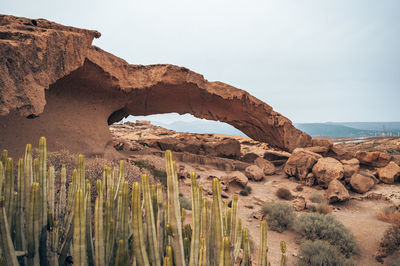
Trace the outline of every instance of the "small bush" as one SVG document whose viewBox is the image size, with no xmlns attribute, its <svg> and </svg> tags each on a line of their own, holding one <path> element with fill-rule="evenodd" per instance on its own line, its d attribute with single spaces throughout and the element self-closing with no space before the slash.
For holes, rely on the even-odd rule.
<svg viewBox="0 0 400 266">
<path fill-rule="evenodd" d="M 314 203 L 323 203 L 321 202 L 325 201 L 324 195 L 320 192 L 312 192 L 309 197 L 309 200 Z"/>
<path fill-rule="evenodd" d="M 347 257 L 357 252 L 358 250 L 357 244 L 352 233 L 339 221 L 335 217 L 331 215 L 324 215 L 317 213 L 307 213 L 300 215 L 297 219 L 294 227 L 297 232 L 307 240 L 323 240 L 327 241 L 332 245 L 336 247 Z"/>
<path fill-rule="evenodd" d="M 354 263 L 343 256 L 336 248 L 332 246 L 326 241 L 317 240 L 315 241 L 305 241 L 300 247 L 300 258 L 298 262 L 298 266 L 319 266 L 324 265 L 328 266 L 332 265 L 339 266 L 349 265 L 354 265 Z"/>
<path fill-rule="evenodd" d="M 392 226 L 386 230 L 385 233 L 380 242 L 380 247 L 378 252 L 380 255 L 380 257 L 384 257 L 388 256 L 392 254 L 400 248 L 400 227 L 396 226 Z"/>
<path fill-rule="evenodd" d="M 400 226 L 400 213 L 396 208 L 395 206 L 388 206 L 390 207 L 386 207 L 380 210 L 377 214 L 378 219 L 392 224 L 398 226 Z"/>
<path fill-rule="evenodd" d="M 330 205 L 326 202 L 321 202 L 323 203 L 319 203 L 315 205 L 315 212 L 322 214 L 328 214 L 332 212 L 332 209 Z"/>
<path fill-rule="evenodd" d="M 290 191 L 286 188 L 280 187 L 282 188 L 279 188 L 276 192 L 276 196 L 281 199 L 288 200 L 290 200 L 292 197 L 292 195 Z"/>
<path fill-rule="evenodd" d="M 166 186 L 167 184 L 167 174 L 165 170 L 159 169 L 158 169 L 148 161 L 146 160 L 140 160 L 132 162 L 136 165 L 136 166 L 142 169 L 147 169 L 153 175 L 155 179 L 159 180 L 162 184 Z"/>
<path fill-rule="evenodd" d="M 278 232 L 282 232 L 291 227 L 292 226 L 296 216 L 293 207 L 287 203 L 283 202 L 272 202 L 266 203 L 263 207 L 263 213 L 266 217 L 269 227 L 273 230 Z"/>
<path fill-rule="evenodd" d="M 246 186 L 244 189 L 239 192 L 239 194 L 243 196 L 247 196 L 251 193 L 252 189 L 250 186 Z"/>
<path fill-rule="evenodd" d="M 186 198 L 181 194 L 179 196 L 180 207 L 185 209 L 188 210 L 192 210 L 192 205 L 191 200 L 190 200 Z"/>
</svg>

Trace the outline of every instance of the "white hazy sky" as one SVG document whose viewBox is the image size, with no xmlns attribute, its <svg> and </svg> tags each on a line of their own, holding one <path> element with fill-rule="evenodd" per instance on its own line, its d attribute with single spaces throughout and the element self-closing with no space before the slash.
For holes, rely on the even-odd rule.
<svg viewBox="0 0 400 266">
<path fill-rule="evenodd" d="M 400 0 L 274 0 L 241 0 L 159 0 L 57 1 L 53 0 L 39 1 L 1 0 L 0 13 L 33 18 L 43 18 L 67 25 L 98 30 L 103 34 L 94 44 L 132 63 L 143 64 L 168 63 L 187 67 L 204 75 L 209 81 L 221 81 L 245 90 L 269 104 L 277 111 L 296 122 L 353 121 L 400 121 Z"/>
</svg>

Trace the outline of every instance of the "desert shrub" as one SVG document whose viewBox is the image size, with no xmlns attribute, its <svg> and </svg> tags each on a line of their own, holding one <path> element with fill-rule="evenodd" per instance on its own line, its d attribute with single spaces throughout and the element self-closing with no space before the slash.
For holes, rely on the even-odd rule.
<svg viewBox="0 0 400 266">
<path fill-rule="evenodd" d="M 252 189 L 250 186 L 246 186 L 244 189 L 239 192 L 239 194 L 243 196 L 247 196 L 251 193 Z"/>
<path fill-rule="evenodd" d="M 290 191 L 286 188 L 280 187 L 282 188 L 279 188 L 276 192 L 276 196 L 281 199 L 288 200 L 290 200 L 292 197 L 292 195 Z"/>
<path fill-rule="evenodd" d="M 325 201 L 324 195 L 320 192 L 315 192 L 315 191 L 311 193 L 309 197 L 309 200 L 314 203 L 323 203 L 321 202 Z"/>
<path fill-rule="evenodd" d="M 335 217 L 331 215 L 324 215 L 317 213 L 306 213 L 299 216 L 296 221 L 294 227 L 297 232 L 307 240 L 323 240 L 327 241 L 332 245 L 338 248 L 342 254 L 343 254 L 347 257 L 357 252 L 358 250 L 357 244 L 352 233 L 339 221 Z"/>
<path fill-rule="evenodd" d="M 180 207 L 185 209 L 188 210 L 192 210 L 192 205 L 191 200 L 188 199 L 181 194 L 179 194 L 179 197 Z"/>
<path fill-rule="evenodd" d="M 399 266 L 400 264 L 400 256 L 396 256 L 392 258 L 387 262 L 387 266 Z"/>
<path fill-rule="evenodd" d="M 296 216 L 293 207 L 287 203 L 283 202 L 269 202 L 264 205 L 262 210 L 264 215 L 266 216 L 266 219 L 270 228 L 275 231 L 282 232 L 291 227 L 292 226 Z"/>
<path fill-rule="evenodd" d="M 319 203 L 315 205 L 315 212 L 322 214 L 327 214 L 332 212 L 332 209 L 330 205 L 325 201 L 320 203 Z"/>
<path fill-rule="evenodd" d="M 390 207 L 386 207 L 378 211 L 377 216 L 380 220 L 390 223 L 394 225 L 400 226 L 400 213 L 396 208 L 395 206 L 388 206 Z"/>
<path fill-rule="evenodd" d="M 377 253 L 380 253 L 381 257 L 385 257 L 390 255 L 392 254 L 400 248 L 400 227 L 396 226 L 392 226 L 386 230 L 383 237 L 382 238 L 379 245 L 379 252 Z"/>
<path fill-rule="evenodd" d="M 295 191 L 300 191 L 298 192 L 303 191 L 304 187 L 303 189 L 303 185 L 299 184 L 300 185 L 297 185 L 295 189 L 297 190 Z"/>
<path fill-rule="evenodd" d="M 337 266 L 354 265 L 352 261 L 347 259 L 333 246 L 328 243 L 329 242 L 318 240 L 313 241 L 305 241 L 300 247 L 300 258 L 298 262 L 298 266 L 319 266 L 324 265 L 328 266 L 333 265 Z"/>
</svg>

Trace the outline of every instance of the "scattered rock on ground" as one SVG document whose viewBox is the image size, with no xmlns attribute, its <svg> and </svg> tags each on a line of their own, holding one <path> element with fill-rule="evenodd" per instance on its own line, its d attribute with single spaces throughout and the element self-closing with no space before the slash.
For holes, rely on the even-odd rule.
<svg viewBox="0 0 400 266">
<path fill-rule="evenodd" d="M 256 165 L 249 165 L 245 170 L 245 174 L 248 178 L 253 180 L 255 181 L 259 181 L 263 179 L 264 175 L 264 173 L 262 169 Z"/>
<path fill-rule="evenodd" d="M 313 165 L 312 172 L 315 177 L 318 184 L 324 187 L 327 187 L 332 180 L 335 179 L 340 179 L 343 177 L 344 171 L 343 166 L 339 161 L 335 159 L 330 157 L 325 157 L 327 158 L 320 158 L 314 166 Z"/>
<path fill-rule="evenodd" d="M 273 163 L 272 163 L 265 159 L 261 158 L 257 158 L 254 162 L 254 164 L 261 168 L 263 171 L 264 175 L 273 175 L 275 173 L 276 169 Z"/>
<path fill-rule="evenodd" d="M 359 193 L 365 193 L 371 189 L 374 185 L 375 183 L 373 179 L 369 177 L 356 173 L 354 174 L 353 174 L 350 180 L 351 188 L 352 186 L 353 190 Z"/>
<path fill-rule="evenodd" d="M 391 184 L 395 182 L 398 177 L 400 176 L 400 166 L 393 162 L 389 162 L 387 166 L 384 167 L 377 170 L 378 175 L 381 181 L 385 183 Z"/>
<path fill-rule="evenodd" d="M 234 183 L 235 183 L 241 186 L 241 187 L 245 187 L 247 184 L 248 182 L 248 178 L 241 172 L 239 171 L 235 171 L 230 173 L 226 176 L 222 176 L 221 178 L 221 182 L 227 185 Z"/>
<path fill-rule="evenodd" d="M 306 150 L 302 148 L 298 148 L 294 150 L 292 154 L 287 161 L 284 167 L 284 172 L 289 176 L 294 176 L 301 180 L 305 179 L 310 171 L 314 165 L 322 156 L 316 153 Z"/>
<path fill-rule="evenodd" d="M 343 166 L 344 172 L 344 176 L 345 178 L 349 178 L 353 176 L 353 174 L 357 173 L 360 167 L 359 162 L 359 160 L 355 158 L 354 158 L 350 160 L 341 160 L 341 162 Z"/>
<path fill-rule="evenodd" d="M 361 162 L 359 163 L 375 167 L 384 167 L 391 161 L 392 157 L 392 156 L 386 153 L 380 152 L 374 151 L 376 152 L 358 151 L 355 153 L 355 157 Z"/>
<path fill-rule="evenodd" d="M 335 179 L 333 179 L 329 184 L 326 194 L 327 194 L 327 197 L 330 203 L 337 202 L 341 202 L 346 201 L 350 199 L 350 196 L 348 191 L 345 187 L 339 180 Z"/>
</svg>

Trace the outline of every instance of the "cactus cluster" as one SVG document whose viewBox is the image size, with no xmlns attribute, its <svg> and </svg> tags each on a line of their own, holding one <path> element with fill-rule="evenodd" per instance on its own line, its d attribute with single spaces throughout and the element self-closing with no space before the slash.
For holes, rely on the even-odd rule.
<svg viewBox="0 0 400 266">
<path fill-rule="evenodd" d="M 212 265 L 251 265 L 250 243 L 248 230 L 242 227 L 242 221 L 238 217 L 238 196 L 233 196 L 231 209 L 221 198 L 221 185 L 216 177 L 212 180 L 213 197 L 210 201 L 203 197 L 203 187 L 197 182 L 195 173 L 191 174 L 192 223 L 185 223 L 185 210 L 180 208 L 176 165 L 172 158 L 172 151 L 166 151 L 167 186 L 165 193 L 161 184 L 150 184 L 147 176 L 143 174 L 141 184 L 134 182 L 131 187 L 125 179 L 125 162 L 121 161 L 118 171 L 105 165 L 102 178 L 95 180 L 95 202 L 91 201 L 91 183 L 85 177 L 84 155 L 78 155 L 78 168 L 67 174 L 65 164 L 57 176 L 53 167 L 47 165 L 46 139 L 42 137 L 39 142 L 39 158 L 32 158 L 32 146 L 27 144 L 24 157 L 18 160 L 16 176 L 14 173 L 14 160 L 8 157 L 8 152 L 4 150 L 0 159 L 0 246 L 1 252 L 0 265 L 67 265 L 71 262 L 75 265 L 153 265 L 157 266 L 166 265 Z M 267 258 L 267 225 L 264 220 L 261 224 L 261 235 L 259 257 L 259 265 L 269 265 Z M 286 246 L 284 241 L 281 245 L 283 266 L 286 260 Z M 55 181 L 60 184 L 56 192 Z"/>
</svg>

